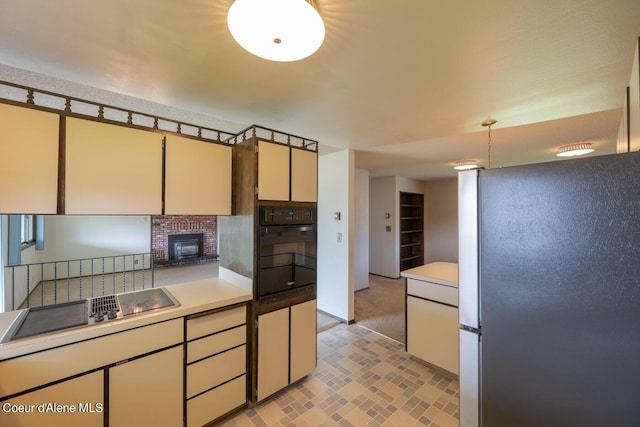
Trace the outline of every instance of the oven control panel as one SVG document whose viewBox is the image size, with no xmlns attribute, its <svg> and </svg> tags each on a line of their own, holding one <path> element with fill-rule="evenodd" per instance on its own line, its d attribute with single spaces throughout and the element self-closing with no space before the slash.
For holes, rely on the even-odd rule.
<svg viewBox="0 0 640 427">
<path fill-rule="evenodd" d="M 281 206 L 260 206 L 259 210 L 260 220 L 260 225 L 274 225 L 297 224 L 310 224 L 315 223 L 315 207 Z"/>
</svg>

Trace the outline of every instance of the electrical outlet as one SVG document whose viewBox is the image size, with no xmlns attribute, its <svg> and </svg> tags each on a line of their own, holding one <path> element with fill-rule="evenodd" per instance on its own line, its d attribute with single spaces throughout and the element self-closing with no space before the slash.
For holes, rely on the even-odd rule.
<svg viewBox="0 0 640 427">
<path fill-rule="evenodd" d="M 337 242 L 340 243 L 342 242 L 342 233 L 337 233 Z"/>
</svg>

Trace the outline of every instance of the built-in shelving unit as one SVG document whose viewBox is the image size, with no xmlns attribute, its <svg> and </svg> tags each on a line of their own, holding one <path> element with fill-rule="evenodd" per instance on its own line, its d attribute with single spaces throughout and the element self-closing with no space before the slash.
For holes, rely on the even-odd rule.
<svg viewBox="0 0 640 427">
<path fill-rule="evenodd" d="M 423 194 L 400 192 L 399 215 L 400 263 L 400 271 L 416 267 L 424 264 L 424 198 Z"/>
</svg>

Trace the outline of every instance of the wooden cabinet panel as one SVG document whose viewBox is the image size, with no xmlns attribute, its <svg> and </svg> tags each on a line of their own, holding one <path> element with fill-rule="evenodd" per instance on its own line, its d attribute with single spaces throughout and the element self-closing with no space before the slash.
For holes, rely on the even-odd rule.
<svg viewBox="0 0 640 427">
<path fill-rule="evenodd" d="M 200 427 L 221 416 L 246 403 L 246 376 L 242 376 L 198 396 L 192 399 L 187 402 L 187 426 L 192 427 Z"/>
<path fill-rule="evenodd" d="M 427 362 L 458 375 L 458 312 L 457 308 L 410 296 L 407 296 L 407 352 Z"/>
<path fill-rule="evenodd" d="M 246 373 L 246 346 L 243 345 L 189 365 L 187 367 L 187 399 L 221 384 L 230 379 Z"/>
<path fill-rule="evenodd" d="M 317 164 L 318 160 L 317 156 L 317 152 L 295 148 L 291 148 L 291 200 L 303 202 L 317 202 Z"/>
<path fill-rule="evenodd" d="M 290 382 L 292 383 L 302 378 L 312 372 L 316 367 L 317 323 L 316 300 L 312 300 L 291 307 L 291 329 L 290 333 L 291 337 L 290 366 Z"/>
<path fill-rule="evenodd" d="M 165 215 L 231 215 L 232 163 L 232 147 L 167 134 L 166 141 L 165 196 Z"/>
<path fill-rule="evenodd" d="M 183 347 L 179 346 L 156 353 L 110 368 L 109 373 L 109 427 L 130 426 L 178 426 L 183 424 Z"/>
<path fill-rule="evenodd" d="M 260 140 L 258 142 L 258 199 L 263 200 L 288 201 L 289 197 L 290 167 L 290 149 L 288 146 Z"/>
<path fill-rule="evenodd" d="M 265 314 L 258 317 L 258 364 L 257 399 L 261 400 L 280 390 L 288 385 L 289 363 L 289 307 Z"/>
<path fill-rule="evenodd" d="M 57 210 L 59 125 L 59 115 L 22 107 L 0 104 L 0 127 L 2 134 L 0 147 L 0 213 L 7 214 L 12 213 L 55 214 Z"/>
<path fill-rule="evenodd" d="M 238 327 L 222 332 L 192 341 L 187 344 L 187 363 L 191 363 L 213 354 L 219 353 L 223 351 L 246 343 L 247 335 L 246 324 Z"/>
<path fill-rule="evenodd" d="M 187 320 L 187 339 L 188 341 L 233 327 L 246 323 L 246 306 L 240 307 L 203 315 L 197 315 Z"/>
<path fill-rule="evenodd" d="M 162 206 L 162 135 L 158 133 L 115 125 L 67 117 L 66 131 L 65 214 L 161 214 Z"/>
<path fill-rule="evenodd" d="M 16 358 L 0 361 L 0 396 L 18 393 L 37 386 L 68 377 L 138 355 L 183 342 L 184 330 L 184 324 L 182 318 L 117 333 Z"/>
<path fill-rule="evenodd" d="M 0 407 L 6 403 L 13 405 L 24 405 L 28 408 L 32 408 L 32 412 L 22 413 L 12 413 L 0 408 L 0 426 L 12 426 L 49 427 L 53 425 L 82 427 L 89 426 L 102 426 L 104 418 L 104 374 L 102 370 L 59 383 L 0 402 Z M 42 404 L 66 405 L 67 409 L 72 407 L 74 412 L 51 412 L 49 406 L 38 408 Z"/>
</svg>

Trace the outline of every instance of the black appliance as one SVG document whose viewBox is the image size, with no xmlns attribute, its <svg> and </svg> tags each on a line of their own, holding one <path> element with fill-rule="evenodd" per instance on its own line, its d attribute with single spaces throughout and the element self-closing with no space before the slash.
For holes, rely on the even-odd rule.
<svg viewBox="0 0 640 427">
<path fill-rule="evenodd" d="M 460 342 L 460 427 L 497 427 L 636 426 L 640 425 L 640 278 L 640 153 L 636 152 L 489 170 L 463 172 L 459 174 L 459 292 Z"/>
<path fill-rule="evenodd" d="M 316 284 L 316 207 L 300 206 L 259 206 L 258 255 L 258 268 L 257 289 L 259 298 L 272 295 L 296 288 L 312 285 Z"/>
</svg>

